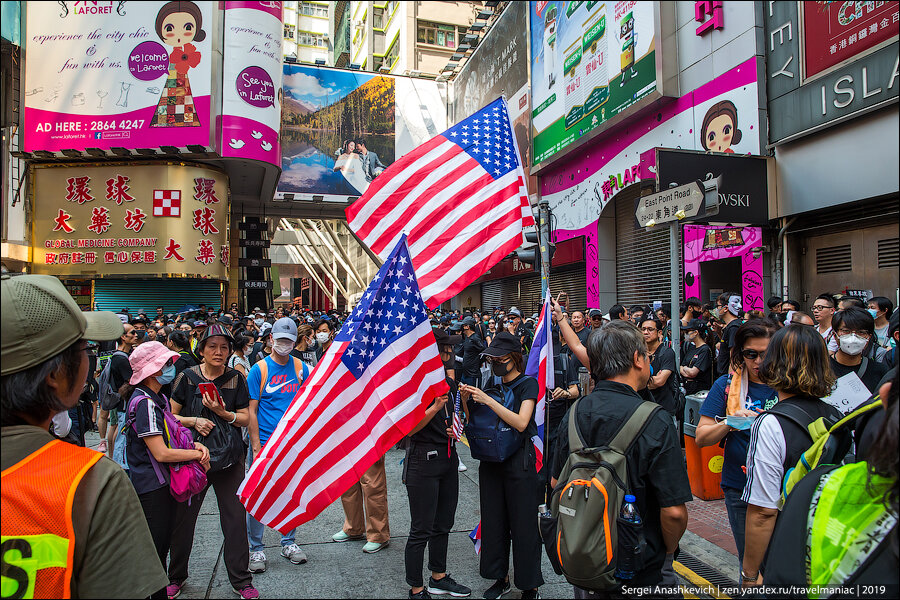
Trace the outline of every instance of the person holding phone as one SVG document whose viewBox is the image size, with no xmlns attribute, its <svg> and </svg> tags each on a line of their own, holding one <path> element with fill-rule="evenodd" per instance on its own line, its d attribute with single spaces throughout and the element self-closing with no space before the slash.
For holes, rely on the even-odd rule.
<svg viewBox="0 0 900 600">
<path fill-rule="evenodd" d="M 236 493 L 243 480 L 246 451 L 240 428 L 249 425 L 249 392 L 245 377 L 237 370 L 226 366 L 235 344 L 232 334 L 224 325 L 216 323 L 206 328 L 197 345 L 197 352 L 201 355 L 203 362 L 180 373 L 173 382 L 172 411 L 184 426 L 193 429 L 195 439 L 210 449 L 210 468 L 207 474 L 208 486 L 189 502 L 179 505 L 175 517 L 168 574 L 170 583 L 167 588 L 168 598 L 179 595 L 188 577 L 188 567 L 198 515 L 209 487 L 215 489 L 224 541 L 223 557 L 229 580 L 234 590 L 243 598 L 258 598 L 258 592 L 252 584 L 252 576 L 249 570 L 249 546 L 245 528 L 246 512 Z"/>
<path fill-rule="evenodd" d="M 431 594 L 439 595 L 450 594 L 455 597 L 465 597 L 471 593 L 471 589 L 457 582 L 447 574 L 447 553 L 449 534 L 453 526 L 458 499 L 459 485 L 457 467 L 458 457 L 452 432 L 452 418 L 457 390 L 456 382 L 448 376 L 446 381 L 450 387 L 449 393 L 436 398 L 426 410 L 424 418 L 411 431 L 404 461 L 403 481 L 408 491 L 411 518 L 410 531 L 405 550 L 406 582 L 411 586 L 408 598 L 429 598 Z M 450 335 L 439 328 L 433 328 L 434 334 L 444 366 L 452 364 L 453 346 L 461 342 L 460 335 Z M 426 545 L 429 549 L 429 565 L 431 576 L 426 585 L 423 579 L 424 554 Z"/>
</svg>

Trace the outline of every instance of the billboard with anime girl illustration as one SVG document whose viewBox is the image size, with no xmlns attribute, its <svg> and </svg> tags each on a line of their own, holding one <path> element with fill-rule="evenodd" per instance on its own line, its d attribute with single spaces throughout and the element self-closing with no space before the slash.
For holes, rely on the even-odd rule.
<svg viewBox="0 0 900 600">
<path fill-rule="evenodd" d="M 211 145 L 210 125 L 212 44 L 209 30 L 215 4 L 207 2 L 32 2 L 26 4 L 27 24 L 24 83 L 24 151 L 48 151 L 122 148 L 133 149 L 166 146 Z"/>
</svg>

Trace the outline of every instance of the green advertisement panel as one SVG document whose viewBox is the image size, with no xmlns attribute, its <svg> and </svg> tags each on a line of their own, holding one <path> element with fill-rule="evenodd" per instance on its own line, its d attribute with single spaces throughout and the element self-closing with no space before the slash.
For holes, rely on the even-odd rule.
<svg viewBox="0 0 900 600">
<path fill-rule="evenodd" d="M 631 1 L 614 2 L 580 1 L 530 2 L 532 85 L 533 163 L 538 164 L 546 161 L 568 146 L 657 90 L 654 38 L 654 3 Z"/>
</svg>

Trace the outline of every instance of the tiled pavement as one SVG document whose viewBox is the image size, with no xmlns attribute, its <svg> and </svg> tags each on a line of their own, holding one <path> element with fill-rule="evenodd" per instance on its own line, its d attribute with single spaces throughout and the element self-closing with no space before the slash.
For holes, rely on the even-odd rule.
<svg viewBox="0 0 900 600">
<path fill-rule="evenodd" d="M 731 531 L 724 499 L 705 501 L 695 497 L 693 501 L 686 505 L 689 513 L 688 530 L 697 535 L 737 556 L 737 551 Z"/>
</svg>

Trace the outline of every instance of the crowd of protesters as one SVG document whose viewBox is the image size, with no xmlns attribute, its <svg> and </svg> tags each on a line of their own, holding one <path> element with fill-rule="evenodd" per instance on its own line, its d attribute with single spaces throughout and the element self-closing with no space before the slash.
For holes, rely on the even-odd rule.
<svg viewBox="0 0 900 600">
<path fill-rule="evenodd" d="M 402 442 L 411 524 L 404 555 L 409 598 L 471 595 L 471 589 L 449 575 L 448 539 L 455 523 L 460 473 L 468 468 L 455 452 L 454 413 L 465 423 L 487 410 L 520 435 L 521 445 L 500 461 L 479 461 L 481 577 L 490 581 L 483 598 L 499 598 L 517 586 L 523 598 L 540 598 L 542 540 L 536 515 L 565 479 L 570 451 L 570 420 L 588 447 L 606 447 L 642 404 L 655 405 L 626 451 L 627 487 L 642 518 L 644 539 L 638 568 L 625 583 L 679 593 L 674 568 L 692 499 L 680 433 L 685 394 L 705 397 L 696 431 L 697 444 L 724 446 L 722 485 L 743 584 L 897 584 L 898 439 L 896 365 L 898 315 L 888 298 L 858 299 L 821 294 L 808 315 L 794 302 L 771 298 L 768 314 L 742 311 L 740 295 L 723 293 L 713 305 L 689 297 L 674 317 L 669 305 L 613 305 L 608 312 L 569 306 L 562 295 L 552 305 L 554 387 L 548 391 L 546 419 L 537 419 L 538 382 L 525 373 L 539 314 L 525 315 L 519 308 L 431 312 L 432 326 L 450 391 L 427 407 L 424 418 Z M 37 565 L 48 595 L 178 597 L 184 588 L 200 505 L 210 488 L 215 491 L 224 541 L 223 560 L 231 585 L 241 598 L 259 597 L 252 579 L 269 568 L 262 542 L 264 526 L 248 515 L 235 494 L 247 469 L 272 434 L 299 389 L 333 341 L 348 313 L 308 311 L 295 306 L 241 314 L 235 304 L 227 312 L 203 307 L 176 314 L 123 310 L 119 313 L 82 313 L 54 277 L 3 275 L 3 540 L 28 532 L 11 531 L 30 514 L 29 503 L 44 503 L 59 520 L 54 531 L 75 547 L 67 565 Z M 838 378 L 854 373 L 870 391 L 872 409 L 853 423 L 854 450 L 842 464 L 813 469 L 784 501 L 783 481 L 812 441 L 788 408 L 832 424 L 843 417 L 826 401 Z M 380 459 L 341 498 L 346 519 L 334 542 L 365 541 L 361 551 L 374 554 L 391 544 L 384 457 Z M 103 436 L 100 448 L 124 469 L 88 450 L 61 461 L 57 437 L 84 446 L 84 433 L 94 428 Z M 292 530 L 281 536 L 281 557 L 298 566 L 308 561 Z M 41 489 L 34 479 L 55 471 L 54 461 L 68 464 L 56 491 Z M 835 521 L 851 526 L 810 554 L 809 536 L 822 536 Z M 546 421 L 545 459 L 539 471 L 532 438 Z M 182 465 L 196 465 L 191 501 L 177 497 L 186 476 Z M 73 520 L 55 498 L 69 493 L 83 509 Z M 575 597 L 607 597 L 623 590 L 576 588 Z M 680 340 L 672 340 L 671 318 L 680 318 Z M 18 467 L 29 462 L 42 470 L 32 474 Z M 94 514 L 103 514 L 104 525 L 93 526 Z M 177 444 L 185 430 L 191 442 Z M 63 577 L 50 567 L 66 566 Z M 864 510 L 865 524 L 853 519 Z"/>
</svg>

